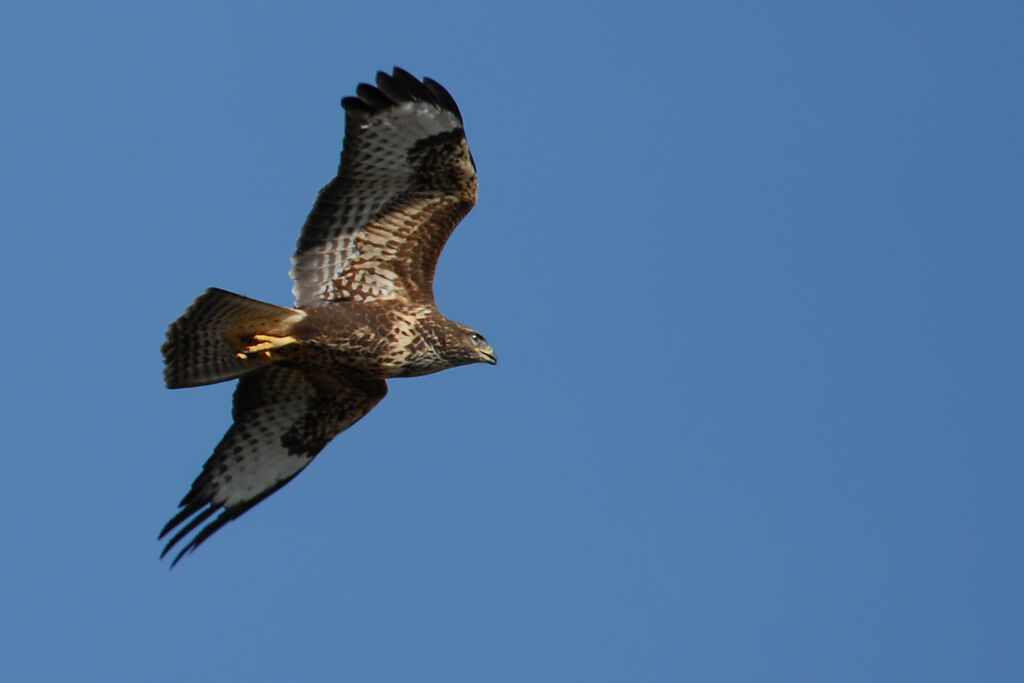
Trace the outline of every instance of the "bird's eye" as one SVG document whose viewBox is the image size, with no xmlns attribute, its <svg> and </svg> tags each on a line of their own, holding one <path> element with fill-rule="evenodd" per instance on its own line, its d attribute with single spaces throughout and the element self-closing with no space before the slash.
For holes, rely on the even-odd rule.
<svg viewBox="0 0 1024 683">
<path fill-rule="evenodd" d="M 481 335 L 477 333 L 472 333 L 471 338 L 474 343 L 480 343 L 485 342 L 485 340 L 482 335 Z"/>
</svg>

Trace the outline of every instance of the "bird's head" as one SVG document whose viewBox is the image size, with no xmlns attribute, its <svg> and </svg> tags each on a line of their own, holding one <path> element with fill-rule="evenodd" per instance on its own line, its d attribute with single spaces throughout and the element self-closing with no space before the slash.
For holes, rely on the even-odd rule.
<svg viewBox="0 0 1024 683">
<path fill-rule="evenodd" d="M 456 325 L 446 344 L 448 358 L 461 365 L 481 362 L 493 365 L 497 363 L 497 357 L 494 350 L 482 334 L 470 328 L 460 325 Z"/>
</svg>

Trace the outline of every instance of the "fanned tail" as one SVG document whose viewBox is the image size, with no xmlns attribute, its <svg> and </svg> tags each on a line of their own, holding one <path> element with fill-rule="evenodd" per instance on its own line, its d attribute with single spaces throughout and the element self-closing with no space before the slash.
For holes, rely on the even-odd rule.
<svg viewBox="0 0 1024 683">
<path fill-rule="evenodd" d="M 303 312 L 266 303 L 216 288 L 210 288 L 191 305 L 182 316 L 170 325 L 162 350 L 165 364 L 164 375 L 167 388 L 181 388 L 205 385 L 235 379 L 249 372 L 265 366 L 271 362 L 268 355 L 244 352 L 258 342 L 257 335 L 285 337 L 293 324 L 305 316 Z"/>
</svg>

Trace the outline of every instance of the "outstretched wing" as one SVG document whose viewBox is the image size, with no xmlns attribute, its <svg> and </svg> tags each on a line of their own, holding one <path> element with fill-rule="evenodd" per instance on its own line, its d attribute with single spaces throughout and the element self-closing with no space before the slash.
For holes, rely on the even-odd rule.
<svg viewBox="0 0 1024 683">
<path fill-rule="evenodd" d="M 162 530 L 160 539 L 188 520 L 167 543 L 161 557 L 197 527 L 219 511 L 219 515 L 199 531 L 177 554 L 171 567 L 228 522 L 238 517 L 289 482 L 339 433 L 367 414 L 387 393 L 387 385 L 382 379 L 349 384 L 314 382 L 304 372 L 279 366 L 273 366 L 242 377 L 234 394 L 233 413 L 234 421 L 180 504 L 181 509 Z"/>
<path fill-rule="evenodd" d="M 356 96 L 341 100 L 346 113 L 345 136 L 338 175 L 320 192 L 301 232 L 291 271 L 297 308 L 305 308 L 335 301 L 368 301 L 378 299 L 395 299 L 420 303 L 433 303 L 433 277 L 438 258 L 451 232 L 477 201 L 477 176 L 455 100 L 442 86 L 427 77 L 421 81 L 396 66 L 392 76 L 379 71 L 375 86 L 360 84 Z"/>
</svg>

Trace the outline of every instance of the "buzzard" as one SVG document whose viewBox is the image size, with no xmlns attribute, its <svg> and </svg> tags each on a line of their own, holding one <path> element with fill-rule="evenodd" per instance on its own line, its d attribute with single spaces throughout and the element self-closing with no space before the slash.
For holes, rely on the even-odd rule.
<svg viewBox="0 0 1024 683">
<path fill-rule="evenodd" d="M 421 80 L 396 67 L 391 75 L 378 72 L 375 85 L 359 84 L 355 97 L 344 97 L 345 133 L 338 174 L 320 192 L 301 232 L 293 262 L 295 308 L 284 308 L 211 287 L 170 326 L 162 349 L 167 388 L 191 387 L 239 379 L 233 399 L 233 422 L 161 533 L 160 539 L 174 531 L 161 557 L 207 520 L 214 517 L 179 550 L 171 567 L 225 525 L 291 481 L 337 435 L 366 415 L 387 394 L 387 379 L 423 375 L 470 363 L 497 363 L 495 352 L 479 332 L 444 317 L 434 304 L 433 279 L 438 258 L 451 232 L 477 201 L 477 174 L 456 102 L 440 84 L 428 78 Z"/>
</svg>

